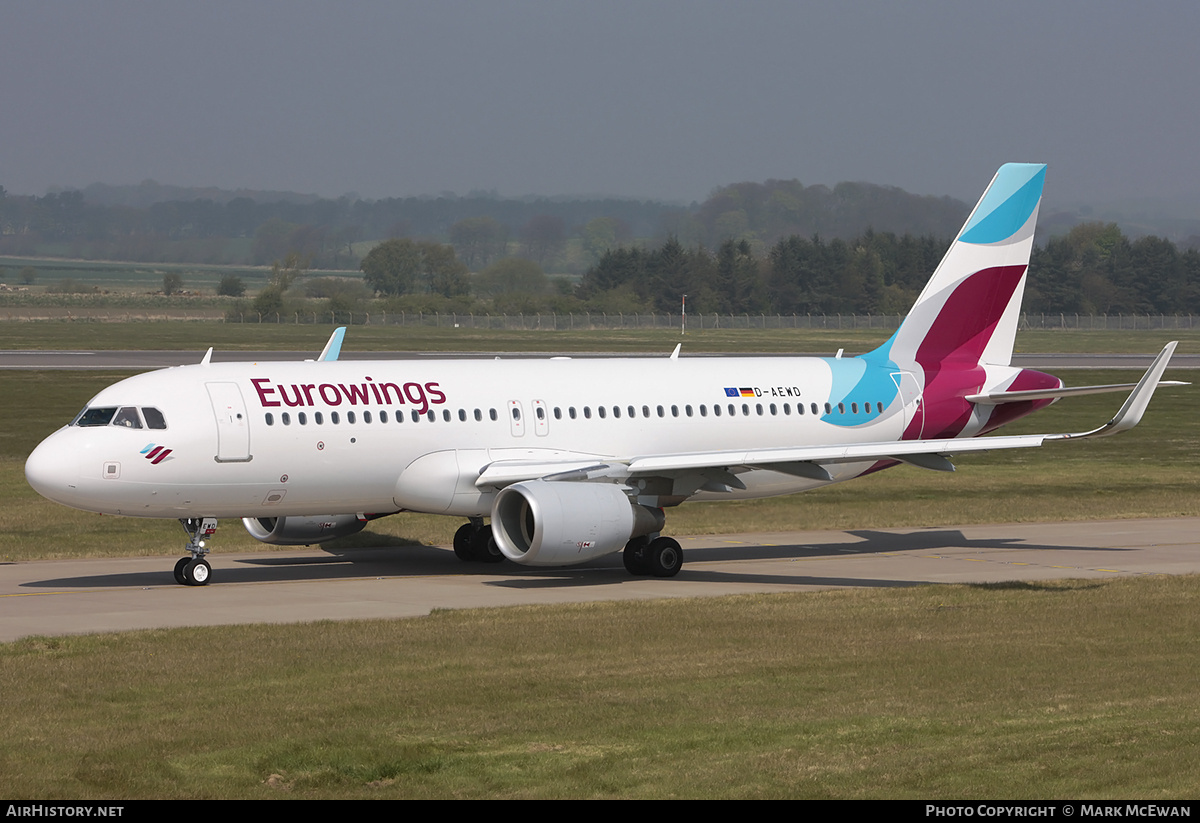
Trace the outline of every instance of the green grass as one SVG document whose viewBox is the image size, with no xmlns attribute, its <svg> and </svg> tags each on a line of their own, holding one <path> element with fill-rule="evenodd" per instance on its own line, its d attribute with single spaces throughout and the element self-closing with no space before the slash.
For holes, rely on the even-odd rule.
<svg viewBox="0 0 1200 823">
<path fill-rule="evenodd" d="M 571 331 L 446 328 L 431 326 L 354 326 L 347 331 L 345 351 L 396 351 L 571 352 L 669 352 L 680 342 L 685 352 L 792 353 L 831 353 L 843 347 L 848 355 L 867 351 L 883 343 L 891 333 L 876 329 L 815 330 L 795 329 L 691 330 L 686 336 L 673 329 L 596 329 Z M 114 350 L 133 349 L 202 351 L 211 345 L 223 350 L 293 350 L 319 352 L 333 329 L 328 325 L 313 325 L 200 322 L 119 322 L 49 321 L 41 322 L 0 322 L 0 349 L 29 350 Z M 1017 352 L 1116 353 L 1157 353 L 1168 340 L 1181 340 L 1180 353 L 1200 351 L 1200 329 L 1115 332 L 1064 330 L 1022 332 L 1017 339 Z"/>
<path fill-rule="evenodd" d="M 197 263 L 137 263 L 71 259 L 4 257 L 0 256 L 0 266 L 6 270 L 5 276 L 10 286 L 19 283 L 21 271 L 29 266 L 37 271 L 37 279 L 29 293 L 36 294 L 55 287 L 63 280 L 71 280 L 88 288 L 94 287 L 107 292 L 118 292 L 126 296 L 161 291 L 165 273 L 176 273 L 182 275 L 184 288 L 190 290 L 203 290 L 213 294 L 222 277 L 230 273 L 241 277 L 249 289 L 258 289 L 266 284 L 270 274 L 270 267 L 212 265 Z"/>
<path fill-rule="evenodd" d="M 454 611 L 411 620 L 186 629 L 65 638 L 30 638 L 0 646 L 0 782 L 9 798 L 662 798 L 1179 799 L 1200 792 L 1200 731 L 1198 577 L 1148 577 L 1095 581 L 932 587 Z"/>
<path fill-rule="evenodd" d="M 1122 435 L 1093 441 L 1051 444 L 1035 450 L 1018 450 L 963 456 L 952 475 L 903 466 L 866 478 L 804 494 L 746 502 L 686 504 L 668 511 L 668 533 L 676 535 L 814 529 L 921 527 L 994 522 L 1026 522 L 1200 515 L 1200 429 L 1194 424 L 1200 386 L 1159 390 L 1139 428 Z M 160 555 L 176 553 L 186 541 L 176 522 L 110 517 L 68 509 L 39 497 L 24 481 L 23 462 L 36 443 L 71 418 L 93 394 L 121 377 L 122 373 L 0 372 L 0 467 L 0 560 L 119 555 Z M 460 521 L 450 517 L 404 514 L 375 521 L 366 532 L 332 545 L 385 547 L 416 543 L 448 545 Z M 1068 399 L 1003 429 L 1004 433 L 1082 431 L 1107 421 L 1123 401 L 1119 394 Z M 271 550 L 249 537 L 237 522 L 226 519 L 212 544 L 217 552 Z M 1066 373 L 1069 384 L 1127 382 L 1139 377 L 1134 372 L 1091 370 Z M 1191 379 L 1183 370 L 1167 378 Z"/>
</svg>

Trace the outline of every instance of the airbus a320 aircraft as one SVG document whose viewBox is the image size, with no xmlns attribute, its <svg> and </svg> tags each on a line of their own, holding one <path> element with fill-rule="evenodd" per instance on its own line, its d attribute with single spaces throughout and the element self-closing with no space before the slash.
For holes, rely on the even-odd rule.
<svg viewBox="0 0 1200 823">
<path fill-rule="evenodd" d="M 689 500 L 731 500 L 790 494 L 856 478 L 902 463 L 935 470 L 952 470 L 949 454 L 1039 446 L 1045 442 L 1116 434 L 1137 425 L 1176 346 L 1168 343 L 1108 425 L 1082 433 L 980 437 L 1065 395 L 1128 389 L 1127 385 L 1066 388 L 1057 377 L 1010 364 L 1046 166 L 1010 163 L 999 170 L 898 331 L 878 349 L 857 357 L 742 357 L 679 359 L 678 352 L 663 358 L 338 361 L 344 329 L 337 329 L 317 361 L 219 364 L 209 361 L 134 376 L 99 392 L 70 424 L 44 440 L 26 460 L 26 479 L 44 497 L 75 508 L 117 515 L 180 519 L 191 538 L 174 571 L 180 584 L 203 585 L 210 581 L 207 542 L 220 518 L 238 517 L 254 537 L 270 544 L 312 544 L 358 532 L 372 519 L 406 510 L 466 517 L 453 549 L 462 560 L 549 566 L 571 565 L 620 550 L 631 574 L 671 577 L 682 568 L 680 543 L 662 534 L 665 509 Z"/>
</svg>

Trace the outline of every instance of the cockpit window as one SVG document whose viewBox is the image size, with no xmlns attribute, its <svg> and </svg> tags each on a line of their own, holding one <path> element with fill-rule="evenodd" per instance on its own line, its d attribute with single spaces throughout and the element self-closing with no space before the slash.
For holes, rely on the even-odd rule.
<svg viewBox="0 0 1200 823">
<path fill-rule="evenodd" d="M 142 414 L 149 429 L 166 429 L 167 425 L 164 417 L 159 409 L 152 407 L 142 407 Z"/>
<path fill-rule="evenodd" d="M 121 407 L 112 420 L 112 425 L 117 426 L 136 429 L 142 428 L 141 422 L 136 407 Z"/>
<path fill-rule="evenodd" d="M 94 407 L 86 408 L 77 415 L 70 425 L 84 427 L 100 427 L 110 425 L 134 429 L 143 429 L 143 418 L 148 429 L 162 430 L 167 428 L 165 417 L 160 410 L 154 407 L 141 407 L 139 416 L 139 407 L 128 407 Z"/>
<path fill-rule="evenodd" d="M 74 424 L 83 427 L 95 427 L 108 425 L 117 411 L 117 407 L 97 407 L 95 408 L 86 408 L 76 419 Z"/>
</svg>

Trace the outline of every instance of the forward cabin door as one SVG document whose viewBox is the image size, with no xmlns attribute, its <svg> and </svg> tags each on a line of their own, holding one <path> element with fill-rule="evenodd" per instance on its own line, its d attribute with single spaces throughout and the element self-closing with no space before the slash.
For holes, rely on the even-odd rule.
<svg viewBox="0 0 1200 823">
<path fill-rule="evenodd" d="M 206 384 L 215 417 L 217 430 L 217 451 L 215 458 L 217 462 L 246 462 L 251 459 L 248 423 L 246 408 L 238 384 L 230 382 L 215 382 Z"/>
</svg>

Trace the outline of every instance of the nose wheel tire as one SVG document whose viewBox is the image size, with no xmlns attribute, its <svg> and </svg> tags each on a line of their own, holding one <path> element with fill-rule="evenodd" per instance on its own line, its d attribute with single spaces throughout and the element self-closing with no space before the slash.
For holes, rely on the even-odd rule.
<svg viewBox="0 0 1200 823">
<path fill-rule="evenodd" d="M 174 572 L 176 581 L 183 585 L 196 586 L 208 585 L 211 575 L 211 566 L 202 558 L 183 557 L 177 562 Z"/>
</svg>

